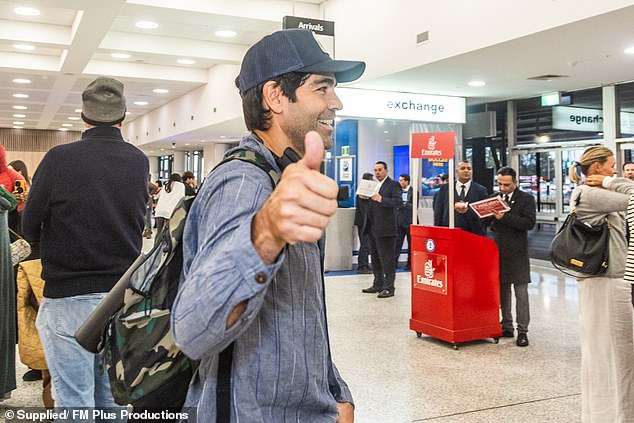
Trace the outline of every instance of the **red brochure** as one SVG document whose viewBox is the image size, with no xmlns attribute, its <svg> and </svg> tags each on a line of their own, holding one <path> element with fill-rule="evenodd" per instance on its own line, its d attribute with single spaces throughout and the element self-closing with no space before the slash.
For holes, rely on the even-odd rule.
<svg viewBox="0 0 634 423">
<path fill-rule="evenodd" d="M 494 197 L 486 199 L 476 202 L 468 204 L 480 218 L 487 217 L 493 215 L 495 211 L 500 212 L 505 212 L 511 209 L 499 196 Z"/>
</svg>

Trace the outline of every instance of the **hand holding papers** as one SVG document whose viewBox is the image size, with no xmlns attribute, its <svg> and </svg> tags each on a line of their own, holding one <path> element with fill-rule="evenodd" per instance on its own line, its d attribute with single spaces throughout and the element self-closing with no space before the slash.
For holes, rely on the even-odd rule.
<svg viewBox="0 0 634 423">
<path fill-rule="evenodd" d="M 376 192 L 376 187 L 378 186 L 378 182 L 373 180 L 365 180 L 363 179 L 359 181 L 359 185 L 355 195 L 362 197 L 369 198 L 373 196 Z"/>
<path fill-rule="evenodd" d="M 482 218 L 487 217 L 492 215 L 496 212 L 505 212 L 511 209 L 499 196 L 494 197 L 486 199 L 476 202 L 468 204 L 474 211 L 478 217 Z"/>
</svg>

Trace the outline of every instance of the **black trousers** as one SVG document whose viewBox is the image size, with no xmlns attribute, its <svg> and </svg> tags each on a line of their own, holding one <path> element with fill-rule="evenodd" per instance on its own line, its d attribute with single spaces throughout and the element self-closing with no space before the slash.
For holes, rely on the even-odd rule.
<svg viewBox="0 0 634 423">
<path fill-rule="evenodd" d="M 411 266 L 411 242 L 410 227 L 409 225 L 405 227 L 398 227 L 398 234 L 396 239 L 395 252 L 395 266 L 397 266 L 399 258 L 405 237 L 407 238 L 408 249 L 407 250 L 407 262 L 408 266 Z"/>
<path fill-rule="evenodd" d="M 360 243 L 358 259 L 358 269 L 370 269 L 368 258 L 370 254 L 370 246 L 369 235 L 363 233 L 361 229 L 357 225 L 359 239 Z"/>
<path fill-rule="evenodd" d="M 394 253 L 396 240 L 396 236 L 390 237 L 377 237 L 371 233 L 370 236 L 370 249 L 372 257 L 374 278 L 373 287 L 379 290 L 387 290 L 393 293 L 395 289 L 394 285 L 395 275 L 395 266 Z"/>
</svg>

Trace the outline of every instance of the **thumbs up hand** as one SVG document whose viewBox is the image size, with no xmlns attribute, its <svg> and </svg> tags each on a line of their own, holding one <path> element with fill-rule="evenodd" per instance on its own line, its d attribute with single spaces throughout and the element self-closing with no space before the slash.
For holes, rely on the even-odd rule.
<svg viewBox="0 0 634 423">
<path fill-rule="evenodd" d="M 323 141 L 318 133 L 311 131 L 305 136 L 305 154 L 299 162 L 289 165 L 284 171 L 277 187 L 254 218 L 251 236 L 254 246 L 265 263 L 272 263 L 285 245 L 300 242 L 314 242 L 319 240 L 331 217 L 336 212 L 338 187 L 335 181 L 318 172 L 324 155 Z"/>
</svg>

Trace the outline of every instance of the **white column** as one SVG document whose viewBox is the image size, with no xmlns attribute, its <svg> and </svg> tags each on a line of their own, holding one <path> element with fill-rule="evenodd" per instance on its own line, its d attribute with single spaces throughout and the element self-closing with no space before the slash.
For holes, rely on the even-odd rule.
<svg viewBox="0 0 634 423">
<path fill-rule="evenodd" d="M 516 123 L 517 122 L 516 109 L 514 101 L 507 101 L 507 139 L 508 143 L 507 145 L 508 149 L 507 153 L 508 165 L 514 169 L 519 173 L 519 155 L 514 148 L 517 144 Z"/>
<path fill-rule="evenodd" d="M 156 181 L 158 178 L 159 173 L 158 162 L 158 157 L 156 156 L 148 156 L 149 165 L 149 169 L 152 181 Z"/>
<path fill-rule="evenodd" d="M 186 153 L 184 152 L 178 151 L 174 151 L 173 154 L 173 173 L 177 173 L 181 175 L 186 171 L 185 166 Z"/>
<path fill-rule="evenodd" d="M 602 87 L 603 109 L 603 134 L 604 141 L 603 145 L 616 153 L 617 120 L 618 116 L 616 111 L 617 109 L 615 89 L 615 85 L 611 85 Z M 618 165 L 620 168 L 620 163 Z"/>
<path fill-rule="evenodd" d="M 205 146 L 203 150 L 204 159 L 204 174 L 208 175 L 211 170 L 219 163 L 221 162 L 224 157 L 225 152 L 230 148 L 230 144 L 213 143 Z"/>
</svg>

